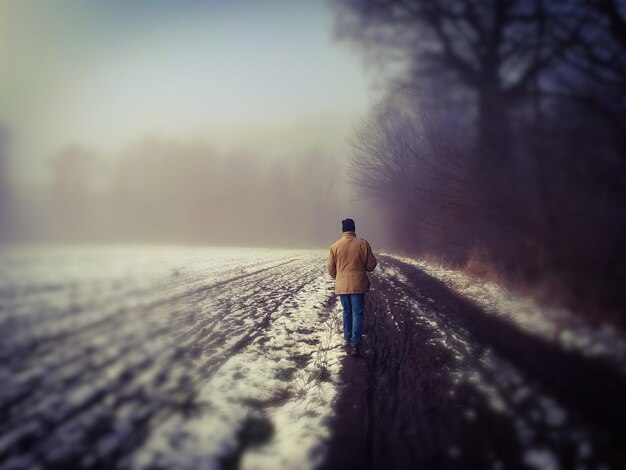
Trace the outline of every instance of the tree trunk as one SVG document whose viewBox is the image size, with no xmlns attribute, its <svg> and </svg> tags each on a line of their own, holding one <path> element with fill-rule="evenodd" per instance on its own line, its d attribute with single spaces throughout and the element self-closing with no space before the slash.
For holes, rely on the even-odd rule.
<svg viewBox="0 0 626 470">
<path fill-rule="evenodd" d="M 477 155 L 480 162 L 484 164 L 486 168 L 501 169 L 510 162 L 511 154 L 510 148 L 512 136 L 507 107 L 502 94 L 491 86 L 486 86 L 478 91 L 477 141 Z"/>
</svg>

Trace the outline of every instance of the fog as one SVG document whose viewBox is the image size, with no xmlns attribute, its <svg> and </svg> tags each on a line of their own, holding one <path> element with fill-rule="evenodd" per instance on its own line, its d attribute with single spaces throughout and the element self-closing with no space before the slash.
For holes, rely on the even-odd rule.
<svg viewBox="0 0 626 470">
<path fill-rule="evenodd" d="M 183 142 L 152 138 L 130 145 L 118 158 L 108 160 L 87 147 L 69 146 L 56 153 L 50 161 L 51 176 L 48 185 L 18 193 L 14 206 L 21 210 L 13 214 L 15 225 L 9 236 L 23 241 L 82 242 L 131 242 L 213 244 L 224 246 L 321 247 L 339 236 L 342 214 L 354 213 L 367 229 L 381 233 L 371 215 L 365 216 L 352 188 L 346 182 L 342 161 L 332 154 L 311 150 L 307 154 L 285 157 L 261 157 L 251 152 L 219 153 L 203 142 Z"/>
<path fill-rule="evenodd" d="M 63 2 L 53 5 L 30 2 L 2 2 L 2 16 L 6 22 L 3 50 L 0 125 L 2 240 L 13 242 L 217 244 L 239 246 L 325 247 L 341 235 L 340 219 L 351 217 L 357 221 L 359 231 L 382 245 L 386 235 L 378 214 L 349 181 L 345 169 L 351 149 L 348 140 L 365 115 L 368 105 L 376 94 L 364 72 L 363 60 L 333 38 L 333 13 L 325 2 L 270 2 L 262 6 L 249 2 L 202 2 L 114 4 L 107 2 Z"/>
</svg>

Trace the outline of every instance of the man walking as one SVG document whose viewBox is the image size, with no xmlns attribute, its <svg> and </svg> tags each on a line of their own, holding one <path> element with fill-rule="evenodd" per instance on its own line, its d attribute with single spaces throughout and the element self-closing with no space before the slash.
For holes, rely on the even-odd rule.
<svg viewBox="0 0 626 470">
<path fill-rule="evenodd" d="M 359 355 L 359 345 L 361 341 L 365 293 L 369 291 L 370 283 L 365 271 L 372 272 L 378 263 L 367 240 L 357 237 L 355 231 L 355 222 L 348 218 L 342 221 L 343 237 L 331 245 L 328 260 L 327 269 L 332 278 L 336 280 L 335 285 L 335 293 L 339 295 L 343 308 L 343 331 L 345 340 L 352 345 L 351 355 Z"/>
</svg>

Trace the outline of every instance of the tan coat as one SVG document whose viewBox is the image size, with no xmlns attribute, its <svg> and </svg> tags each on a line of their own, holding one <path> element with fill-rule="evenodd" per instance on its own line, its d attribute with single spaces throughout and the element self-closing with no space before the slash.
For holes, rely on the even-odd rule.
<svg viewBox="0 0 626 470">
<path fill-rule="evenodd" d="M 370 289 L 370 283 L 365 271 L 373 271 L 377 264 L 377 261 L 367 240 L 357 237 L 355 232 L 343 232 L 342 238 L 331 245 L 327 265 L 328 273 L 336 280 L 335 287 L 335 294 L 365 293 Z"/>
</svg>

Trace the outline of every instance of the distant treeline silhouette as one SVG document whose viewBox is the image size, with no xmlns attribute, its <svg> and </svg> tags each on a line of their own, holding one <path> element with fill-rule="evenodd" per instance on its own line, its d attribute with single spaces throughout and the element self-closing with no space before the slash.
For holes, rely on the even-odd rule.
<svg viewBox="0 0 626 470">
<path fill-rule="evenodd" d="M 187 243 L 281 247 L 323 247 L 336 239 L 340 220 L 351 203 L 347 195 L 341 158 L 313 151 L 307 154 L 270 158 L 248 153 L 225 153 L 214 151 L 208 144 L 151 138 L 130 146 L 118 156 L 100 155 L 86 146 L 70 145 L 56 153 L 50 160 L 51 179 L 47 186 L 33 188 L 16 188 L 12 203 L 2 212 L 6 215 L 11 207 L 12 233 L 4 237 L 16 241 Z"/>
</svg>

